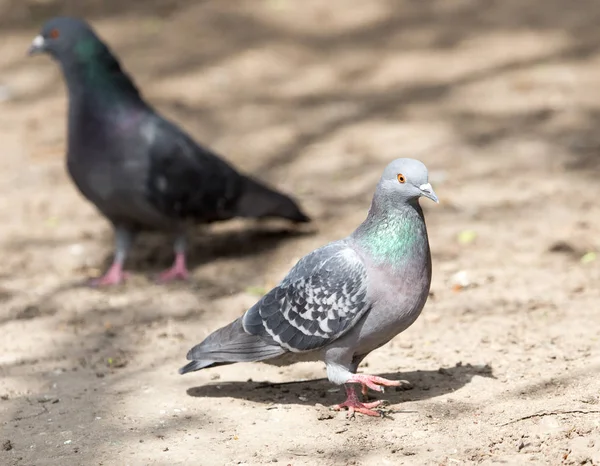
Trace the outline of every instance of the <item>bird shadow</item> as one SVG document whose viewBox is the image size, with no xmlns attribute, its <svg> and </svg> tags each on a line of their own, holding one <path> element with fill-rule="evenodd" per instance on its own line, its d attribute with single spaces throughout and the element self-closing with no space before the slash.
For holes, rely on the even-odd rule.
<svg viewBox="0 0 600 466">
<path fill-rule="evenodd" d="M 339 403 L 344 396 L 342 388 L 334 386 L 325 378 L 281 383 L 260 382 L 249 380 L 245 382 L 220 382 L 189 388 L 187 394 L 193 397 L 220 398 L 236 398 L 259 403 L 271 404 L 310 405 L 317 403 L 325 405 Z M 436 370 L 419 370 L 407 372 L 379 374 L 379 376 L 386 378 L 406 381 L 399 387 L 388 388 L 379 398 L 386 399 L 391 405 L 409 401 L 418 401 L 430 399 L 454 392 L 471 382 L 473 376 L 480 376 L 488 378 L 495 378 L 490 365 L 475 365 L 458 363 L 455 367 L 443 367 Z M 374 392 L 370 391 L 369 395 L 371 399 Z"/>
<path fill-rule="evenodd" d="M 317 231 L 311 226 L 283 226 L 257 221 L 255 225 L 243 228 L 232 227 L 222 231 L 216 231 L 205 229 L 191 230 L 188 239 L 188 248 L 186 256 L 188 267 L 192 269 L 219 259 L 252 257 L 277 248 L 279 244 L 285 241 L 306 236 L 314 235 Z M 171 265 L 173 261 L 173 239 L 169 235 L 158 233 L 144 233 L 136 241 L 127 262 L 127 268 L 134 271 L 155 272 Z M 109 267 L 113 260 L 113 249 L 104 257 L 102 264 L 105 268 Z"/>
</svg>

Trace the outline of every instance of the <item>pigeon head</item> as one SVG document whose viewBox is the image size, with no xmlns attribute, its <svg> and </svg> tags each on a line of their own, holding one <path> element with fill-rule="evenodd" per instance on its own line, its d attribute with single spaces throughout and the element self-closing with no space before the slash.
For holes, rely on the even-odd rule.
<svg viewBox="0 0 600 466">
<path fill-rule="evenodd" d="M 50 20 L 45 23 L 39 35 L 35 37 L 29 50 L 29 54 L 33 55 L 41 53 L 47 53 L 57 60 L 63 62 L 72 60 L 81 61 L 86 61 L 103 52 L 106 48 L 99 39 L 91 27 L 84 21 L 78 19 L 66 17 L 58 17 Z"/>
<path fill-rule="evenodd" d="M 39 35 L 35 37 L 29 50 L 30 55 L 46 53 L 56 60 L 61 65 L 69 90 L 84 89 L 86 94 L 93 92 L 105 99 L 111 96 L 128 96 L 138 100 L 141 96 L 134 83 L 122 69 L 118 61 L 109 48 L 96 34 L 90 25 L 83 20 L 67 17 L 56 17 L 45 23 Z"/>
<path fill-rule="evenodd" d="M 408 158 L 400 158 L 391 162 L 385 169 L 378 185 L 378 191 L 388 200 L 392 203 L 397 203 L 414 201 L 423 196 L 428 198 L 437 203 L 439 201 L 428 180 L 428 172 L 426 166 L 421 162 L 417 160 Z"/>
</svg>

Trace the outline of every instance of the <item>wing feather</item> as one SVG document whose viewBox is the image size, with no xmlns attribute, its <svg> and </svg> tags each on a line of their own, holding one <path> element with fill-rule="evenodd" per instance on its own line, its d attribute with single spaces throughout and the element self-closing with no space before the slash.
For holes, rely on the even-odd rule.
<svg viewBox="0 0 600 466">
<path fill-rule="evenodd" d="M 252 334 L 267 337 L 292 352 L 302 352 L 318 349 L 341 337 L 369 310 L 370 306 L 367 296 L 367 274 L 363 261 L 353 249 L 343 240 L 319 249 L 301 259 L 282 282 L 265 296 L 243 316 L 243 324 L 246 331 Z"/>
</svg>

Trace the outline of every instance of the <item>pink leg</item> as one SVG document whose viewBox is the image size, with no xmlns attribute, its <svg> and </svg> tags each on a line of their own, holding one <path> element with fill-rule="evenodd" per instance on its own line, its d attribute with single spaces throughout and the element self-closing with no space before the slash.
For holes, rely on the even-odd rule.
<svg viewBox="0 0 600 466">
<path fill-rule="evenodd" d="M 122 264 L 115 262 L 111 266 L 107 272 L 103 276 L 93 279 L 89 280 L 88 285 L 92 287 L 98 287 L 116 285 L 122 283 L 130 275 L 123 271 Z"/>
<path fill-rule="evenodd" d="M 367 385 L 362 385 L 361 388 L 361 390 L 363 397 L 367 398 L 368 396 L 368 389 Z"/>
<path fill-rule="evenodd" d="M 113 263 L 106 273 L 101 277 L 95 279 L 91 279 L 88 283 L 89 286 L 96 287 L 116 285 L 121 283 L 130 276 L 122 270 L 128 252 L 131 246 L 134 236 L 132 232 L 126 228 L 121 226 L 115 226 L 115 255 Z"/>
<path fill-rule="evenodd" d="M 186 266 L 185 256 L 185 252 L 177 252 L 175 260 L 173 266 L 160 274 L 157 280 L 160 283 L 165 283 L 176 280 L 187 280 L 189 277 L 189 273 Z"/>
<path fill-rule="evenodd" d="M 357 412 L 365 415 L 379 417 L 380 413 L 371 409 L 380 405 L 383 401 L 378 401 L 366 403 L 359 401 L 356 391 L 353 385 L 347 384 L 345 387 L 347 395 L 346 401 L 333 407 L 336 410 L 340 410 L 344 408 L 348 408 L 348 417 L 352 417 L 356 411 Z"/>
<path fill-rule="evenodd" d="M 397 381 L 391 380 L 376 376 L 371 375 L 357 374 L 353 374 L 347 381 L 346 383 L 358 383 L 362 385 L 364 395 L 367 387 L 375 391 L 384 392 L 384 387 L 389 386 L 398 386 L 402 385 L 402 381 Z"/>
</svg>

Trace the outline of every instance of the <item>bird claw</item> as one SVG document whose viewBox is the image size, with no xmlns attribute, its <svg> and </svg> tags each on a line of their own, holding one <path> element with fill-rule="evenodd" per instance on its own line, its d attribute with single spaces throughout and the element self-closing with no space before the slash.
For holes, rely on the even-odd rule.
<svg viewBox="0 0 600 466">
<path fill-rule="evenodd" d="M 189 272 L 185 269 L 180 269 L 175 266 L 159 274 L 156 280 L 158 283 L 163 284 L 178 280 L 185 281 L 189 279 Z"/>
<path fill-rule="evenodd" d="M 345 408 L 349 409 L 348 410 L 347 417 L 349 419 L 354 418 L 356 413 L 364 414 L 365 415 L 375 417 L 379 417 L 382 415 L 377 411 L 371 409 L 379 406 L 384 402 L 380 400 L 375 402 L 363 403 L 355 399 L 349 398 L 345 402 L 334 406 L 333 407 L 334 410 L 339 411 Z"/>
<path fill-rule="evenodd" d="M 184 281 L 189 279 L 189 272 L 186 266 L 185 261 L 185 257 L 183 253 L 177 253 L 175 261 L 172 267 L 159 274 L 156 280 L 159 283 L 164 284 L 173 281 L 178 280 L 182 280 Z"/>
<path fill-rule="evenodd" d="M 332 409 L 339 411 L 345 408 L 348 409 L 347 418 L 354 418 L 356 413 L 364 414 L 364 415 L 376 417 L 381 417 L 381 413 L 372 409 L 380 406 L 386 401 L 380 400 L 364 403 L 359 400 L 354 385 L 350 384 L 346 384 L 345 387 L 347 395 L 347 399 L 343 403 L 333 406 Z"/>
<path fill-rule="evenodd" d="M 117 264 L 113 264 L 107 272 L 103 276 L 96 278 L 91 279 L 87 281 L 87 285 L 94 288 L 101 287 L 111 286 L 120 284 L 129 278 L 130 274 L 126 272 L 124 272 L 121 266 Z"/>
<path fill-rule="evenodd" d="M 345 383 L 357 383 L 361 384 L 362 388 L 362 393 L 366 396 L 369 388 L 373 390 L 382 393 L 386 392 L 384 387 L 397 386 L 402 385 L 402 381 L 395 381 L 372 375 L 357 374 L 353 374 L 351 378 Z"/>
</svg>

